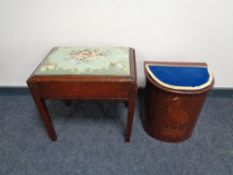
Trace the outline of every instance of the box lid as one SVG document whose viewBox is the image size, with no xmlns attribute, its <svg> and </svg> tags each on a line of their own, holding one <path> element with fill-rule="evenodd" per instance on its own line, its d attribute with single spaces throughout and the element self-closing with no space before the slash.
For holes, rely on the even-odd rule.
<svg viewBox="0 0 233 175">
<path fill-rule="evenodd" d="M 213 79 L 212 73 L 211 72 L 208 66 L 201 66 L 181 65 L 170 65 L 162 64 L 164 65 L 156 64 L 146 64 L 145 66 L 146 70 L 152 79 L 161 86 L 176 90 L 199 90 L 207 87 L 212 83 Z"/>
</svg>

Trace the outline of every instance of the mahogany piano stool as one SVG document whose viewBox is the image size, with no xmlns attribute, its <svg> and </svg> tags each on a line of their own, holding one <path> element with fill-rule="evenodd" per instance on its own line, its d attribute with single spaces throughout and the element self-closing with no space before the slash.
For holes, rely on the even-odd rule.
<svg viewBox="0 0 233 175">
<path fill-rule="evenodd" d="M 137 93 L 137 80 L 135 60 L 135 52 L 133 48 L 120 47 L 100 48 L 54 47 L 47 56 L 27 80 L 27 83 L 35 103 L 39 111 L 42 120 L 52 141 L 57 141 L 57 135 L 47 109 L 45 100 L 50 99 L 60 99 L 68 102 L 75 99 L 122 100 L 128 107 L 128 114 L 125 138 L 125 142 L 130 142 L 131 133 L 133 121 L 134 110 Z"/>
</svg>

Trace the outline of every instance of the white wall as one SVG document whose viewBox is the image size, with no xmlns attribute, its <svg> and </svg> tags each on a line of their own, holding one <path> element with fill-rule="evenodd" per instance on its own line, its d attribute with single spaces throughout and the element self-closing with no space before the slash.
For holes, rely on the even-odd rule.
<svg viewBox="0 0 233 175">
<path fill-rule="evenodd" d="M 135 48 L 137 52 L 137 63 L 139 82 L 140 87 L 144 84 L 143 60 L 202 61 L 208 62 L 215 76 L 216 82 L 216 87 L 233 87 L 233 0 L 0 0 L 0 86 L 25 86 L 25 81 L 30 74 L 45 56 L 50 49 L 55 46 L 129 46 Z"/>
</svg>

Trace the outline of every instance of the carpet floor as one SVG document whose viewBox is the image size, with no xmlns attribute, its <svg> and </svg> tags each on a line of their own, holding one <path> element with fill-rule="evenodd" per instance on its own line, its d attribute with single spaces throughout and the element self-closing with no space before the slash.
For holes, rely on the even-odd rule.
<svg viewBox="0 0 233 175">
<path fill-rule="evenodd" d="M 94 175 L 156 175 L 203 175 L 207 174 L 212 175 L 233 175 L 233 98 L 208 97 L 206 101 L 195 129 L 191 138 L 186 141 L 178 143 L 168 143 L 159 141 L 152 138 L 146 134 L 142 127 L 140 118 L 141 114 L 141 105 L 142 95 L 139 95 L 136 108 L 131 140 L 128 144 L 124 142 L 124 131 L 127 113 L 127 109 L 122 102 L 104 101 L 77 101 L 67 108 L 61 101 L 48 101 L 48 106 L 58 137 L 57 142 L 53 142 L 49 139 L 41 121 L 37 110 L 29 93 L 11 94 L 3 94 L 0 94 L 0 175 L 58 175 L 71 174 Z"/>
</svg>

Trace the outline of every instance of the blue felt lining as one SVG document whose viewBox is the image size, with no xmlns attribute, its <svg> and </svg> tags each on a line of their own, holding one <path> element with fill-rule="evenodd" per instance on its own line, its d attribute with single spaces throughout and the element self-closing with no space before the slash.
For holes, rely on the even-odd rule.
<svg viewBox="0 0 233 175">
<path fill-rule="evenodd" d="M 206 83 L 209 79 L 209 75 L 207 67 L 192 67 L 166 66 L 152 65 L 148 65 L 149 69 L 154 75 L 157 78 L 161 81 L 167 84 L 177 86 L 190 87 L 194 87 L 202 85 Z"/>
</svg>

